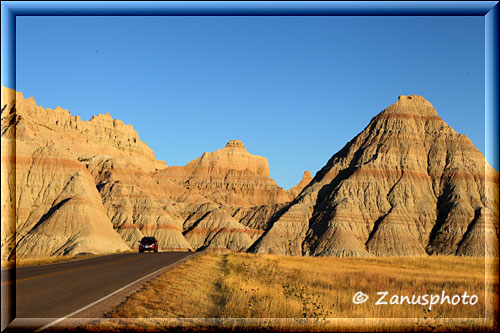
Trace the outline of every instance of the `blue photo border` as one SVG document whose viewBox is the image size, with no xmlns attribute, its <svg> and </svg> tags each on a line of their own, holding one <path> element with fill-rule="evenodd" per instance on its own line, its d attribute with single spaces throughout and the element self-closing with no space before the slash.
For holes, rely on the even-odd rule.
<svg viewBox="0 0 500 333">
<path fill-rule="evenodd" d="M 150 1 L 32 1 L 1 1 L 1 84 L 16 90 L 16 16 L 23 16 L 483 16 L 485 20 L 485 157 L 494 165 L 498 165 L 499 153 L 499 36 L 499 1 L 493 1 L 295 1 L 286 2 L 274 1 Z M 15 318 L 7 318 L 9 322 Z"/>
</svg>

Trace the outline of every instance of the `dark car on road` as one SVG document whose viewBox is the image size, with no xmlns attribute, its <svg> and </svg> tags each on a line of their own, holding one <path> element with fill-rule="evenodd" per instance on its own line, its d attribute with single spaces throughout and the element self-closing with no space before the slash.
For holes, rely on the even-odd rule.
<svg viewBox="0 0 500 333">
<path fill-rule="evenodd" d="M 158 241 L 154 238 L 156 237 L 143 237 L 139 243 L 139 253 L 141 253 L 145 251 L 151 251 L 158 252 Z"/>
</svg>

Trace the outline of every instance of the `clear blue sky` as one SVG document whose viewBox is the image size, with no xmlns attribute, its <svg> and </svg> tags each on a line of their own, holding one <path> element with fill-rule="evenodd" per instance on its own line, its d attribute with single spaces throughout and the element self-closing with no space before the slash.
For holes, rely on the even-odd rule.
<svg viewBox="0 0 500 333">
<path fill-rule="evenodd" d="M 440 116 L 459 133 L 465 133 L 484 154 L 484 17 L 17 17 L 17 89 L 44 107 L 62 106 L 87 121 L 92 115 L 108 112 L 114 117 L 134 126 L 140 136 L 155 152 L 157 159 L 165 160 L 168 165 L 184 165 L 206 151 L 213 151 L 224 146 L 229 139 L 241 139 L 248 152 L 269 158 L 271 177 L 287 190 L 299 181 L 304 170 L 310 170 L 313 175 L 340 149 L 366 126 L 372 117 L 397 100 L 398 95 L 419 94 L 428 99 L 436 108 Z"/>
</svg>

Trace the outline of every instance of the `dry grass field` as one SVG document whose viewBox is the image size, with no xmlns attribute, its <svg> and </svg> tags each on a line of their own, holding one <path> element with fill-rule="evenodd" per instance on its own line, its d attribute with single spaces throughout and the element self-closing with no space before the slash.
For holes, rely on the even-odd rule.
<svg viewBox="0 0 500 333">
<path fill-rule="evenodd" d="M 489 259 L 455 257 L 363 258 L 338 258 L 292 257 L 235 253 L 208 253 L 180 265 L 145 285 L 143 289 L 129 297 L 125 302 L 106 315 L 111 323 L 130 325 L 130 320 L 117 318 L 135 318 L 136 323 L 145 318 L 140 327 L 144 330 L 159 328 L 148 326 L 155 322 L 170 325 L 174 322 L 181 326 L 186 323 L 194 324 L 197 320 L 181 318 L 244 318 L 225 321 L 231 325 L 256 325 L 278 323 L 284 324 L 289 317 L 296 325 L 301 323 L 311 328 L 316 324 L 327 330 L 350 327 L 355 330 L 367 323 L 373 328 L 387 323 L 385 329 L 412 329 L 419 328 L 439 329 L 438 322 L 445 331 L 460 321 L 463 329 L 486 329 L 478 324 L 485 315 L 485 304 L 491 304 L 492 300 L 485 301 L 485 287 L 495 303 L 498 299 L 498 274 L 488 269 L 486 275 L 489 284 L 485 284 L 485 264 L 496 264 Z M 390 303 L 391 297 L 419 295 L 442 295 L 443 291 L 451 298 L 455 295 L 477 295 L 477 304 L 463 304 L 463 297 L 458 305 L 435 303 L 429 311 L 429 305 L 402 304 L 374 305 L 380 297 L 377 292 L 389 292 L 384 300 Z M 363 304 L 353 304 L 353 297 L 358 290 L 370 296 Z M 212 319 L 199 321 L 213 326 L 224 322 Z"/>
<path fill-rule="evenodd" d="M 66 262 L 88 258 L 96 256 L 92 254 L 85 254 L 87 255 L 67 256 L 42 256 L 31 258 L 19 258 L 15 261 L 2 261 L 2 268 L 24 267 L 29 266 L 34 266 Z"/>
<path fill-rule="evenodd" d="M 90 258 L 98 256 L 99 255 L 87 253 L 89 254 L 68 255 L 64 256 L 42 256 L 27 258 L 17 258 L 16 260 L 2 261 L 1 266 L 3 268 L 23 267 L 30 266 L 34 266 L 50 264 L 68 262 L 73 261 Z M 135 251 L 118 251 L 114 253 L 135 253 Z"/>
</svg>

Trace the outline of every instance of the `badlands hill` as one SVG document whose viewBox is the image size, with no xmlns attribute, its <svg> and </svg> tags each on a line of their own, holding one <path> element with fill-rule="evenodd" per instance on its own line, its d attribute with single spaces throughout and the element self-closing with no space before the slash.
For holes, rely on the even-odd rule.
<svg viewBox="0 0 500 333">
<path fill-rule="evenodd" d="M 283 209 L 270 228 L 249 250 L 256 253 L 271 253 L 291 255 L 332 256 L 418 256 L 432 254 L 474 256 L 498 256 L 498 172 L 486 163 L 483 155 L 466 136 L 456 132 L 441 119 L 432 105 L 421 96 L 400 96 L 398 101 L 373 118 L 366 128 L 330 159 L 298 197 Z"/>
<path fill-rule="evenodd" d="M 84 121 L 59 107 L 54 110 L 39 107 L 32 98 L 25 99 L 21 93 L 2 86 L 2 259 L 16 256 L 59 255 L 137 250 L 137 241 L 144 236 L 156 236 L 163 250 L 196 250 L 206 248 L 297 255 L 329 255 L 336 256 L 448 254 L 474 256 L 494 255 L 498 237 L 498 173 L 485 163 L 484 157 L 465 136 L 458 134 L 441 120 L 432 106 L 420 96 L 405 96 L 374 118 L 365 130 L 338 152 L 314 178 L 306 171 L 300 183 L 286 192 L 270 178 L 267 158 L 250 154 L 240 140 L 232 140 L 216 152 L 207 152 L 182 167 L 169 166 L 155 158 L 153 151 L 141 140 L 133 128 L 106 114 Z M 489 237 L 485 251 L 485 234 Z"/>
<path fill-rule="evenodd" d="M 266 158 L 259 156 L 253 155 L 246 151 L 244 144 L 239 140 L 230 140 L 225 147 L 214 152 L 205 153 L 200 157 L 190 162 L 185 167 L 171 167 L 158 172 L 158 178 L 168 179 L 178 185 L 190 189 L 194 189 L 201 195 L 218 204 L 248 207 L 252 206 L 288 202 L 291 198 L 289 194 L 281 188 L 269 177 L 269 166 Z"/>
<path fill-rule="evenodd" d="M 300 182 L 295 186 L 287 191 L 291 198 L 295 198 L 311 181 L 313 178 L 311 175 L 310 171 L 306 170 L 304 173 L 302 178 Z"/>
<path fill-rule="evenodd" d="M 46 109 L 36 104 L 33 98 L 25 99 L 21 93 L 2 86 L 2 259 L 13 256 L 14 250 L 18 256 L 57 255 L 84 253 L 101 253 L 136 249 L 138 240 L 144 236 L 152 235 L 158 238 L 162 249 L 182 250 L 212 247 L 246 250 L 267 228 L 270 217 L 293 198 L 270 178 L 267 158 L 249 154 L 240 141 L 234 140 L 218 151 L 204 154 L 183 167 L 168 167 L 164 162 L 156 160 L 153 152 L 140 138 L 133 128 L 107 114 L 95 116 L 87 122 L 61 108 Z"/>
</svg>

